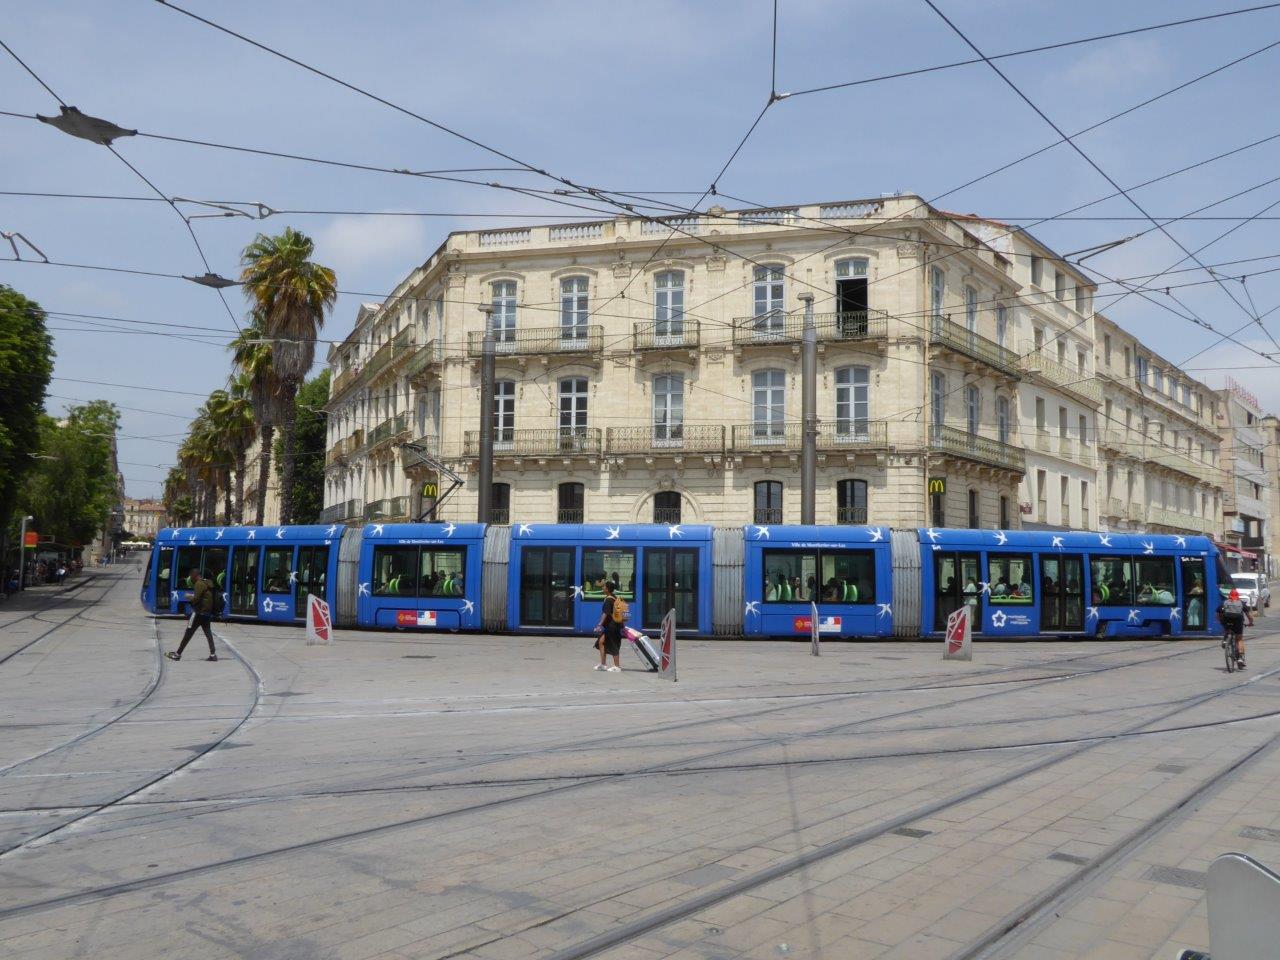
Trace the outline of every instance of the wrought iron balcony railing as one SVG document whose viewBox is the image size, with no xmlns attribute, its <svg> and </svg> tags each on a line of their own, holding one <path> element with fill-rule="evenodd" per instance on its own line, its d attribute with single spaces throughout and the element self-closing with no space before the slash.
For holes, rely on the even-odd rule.
<svg viewBox="0 0 1280 960">
<path fill-rule="evenodd" d="M 885 340 L 888 332 L 888 314 L 883 311 L 870 310 L 815 314 L 813 320 L 819 342 L 852 342 Z M 784 313 L 776 311 L 758 316 L 734 318 L 732 329 L 732 342 L 735 347 L 754 346 L 766 346 L 779 343 L 798 343 L 803 339 L 804 317 L 802 313 Z"/>
<path fill-rule="evenodd" d="M 408 517 L 409 507 L 409 497 L 402 497 L 387 498 L 369 503 L 364 509 L 364 517 L 367 521 L 401 519 Z"/>
<path fill-rule="evenodd" d="M 609 427 L 606 432 L 606 450 L 611 454 L 662 452 L 683 453 L 722 453 L 724 449 L 725 429 L 724 425 L 657 424 L 652 425 L 629 427 Z"/>
<path fill-rule="evenodd" d="M 364 502 L 359 499 L 352 499 L 327 507 L 321 511 L 318 522 L 324 524 L 329 524 L 358 519 L 363 516 Z"/>
<path fill-rule="evenodd" d="M 443 361 L 444 354 L 442 341 L 433 339 L 417 348 L 405 363 L 403 368 L 405 375 L 411 379 L 423 379 L 425 375 L 436 370 Z"/>
<path fill-rule="evenodd" d="M 635 350 L 688 349 L 697 348 L 700 342 L 700 321 L 685 318 L 664 321 L 648 321 L 636 322 L 633 326 L 633 345 Z"/>
<path fill-rule="evenodd" d="M 832 451 L 885 450 L 888 446 L 886 421 L 835 420 L 819 422 L 816 445 L 819 450 Z M 796 422 L 762 421 L 732 426 L 732 447 L 735 452 L 765 452 L 776 450 L 791 452 L 800 450 L 803 442 L 803 424 Z"/>
<path fill-rule="evenodd" d="M 653 522 L 656 524 L 677 524 L 681 523 L 681 507 L 655 507 L 653 513 Z"/>
<path fill-rule="evenodd" d="M 603 350 L 603 326 L 594 324 L 580 324 L 553 327 L 504 329 L 495 332 L 495 356 L 537 356 L 555 354 L 597 354 Z M 469 358 L 482 357 L 485 331 L 468 331 L 467 350 Z"/>
<path fill-rule="evenodd" d="M 1049 356 L 1042 347 L 1038 352 L 1032 344 L 1024 344 L 1020 364 L 1023 371 L 1028 374 L 1038 376 L 1048 383 L 1066 392 L 1071 393 L 1087 404 L 1096 407 L 1102 404 L 1102 388 L 1098 379 L 1068 366 Z"/>
<path fill-rule="evenodd" d="M 930 342 L 985 364 L 1014 379 L 1020 379 L 1021 369 L 1018 353 L 960 325 L 950 320 L 948 316 L 936 315 L 927 319 Z"/>
<path fill-rule="evenodd" d="M 930 444 L 934 451 L 1020 473 L 1025 473 L 1025 456 L 1022 449 L 999 441 L 944 425 L 930 424 Z"/>
<path fill-rule="evenodd" d="M 838 507 L 837 512 L 837 523 L 843 525 L 866 525 L 868 514 L 866 506 L 863 507 Z"/>
<path fill-rule="evenodd" d="M 408 412 L 403 412 L 395 416 L 387 419 L 378 424 L 368 435 L 367 449 L 372 450 L 393 438 L 409 431 L 410 427 L 410 421 Z"/>
<path fill-rule="evenodd" d="M 581 508 L 559 508 L 557 511 L 557 523 L 562 524 L 579 524 L 584 522 L 584 510 Z"/>
<path fill-rule="evenodd" d="M 599 456 L 602 452 L 602 430 L 598 428 L 569 428 L 495 430 L 494 435 L 493 451 L 495 456 L 516 457 L 541 456 Z M 480 448 L 480 431 L 467 431 L 464 436 L 464 457 L 478 457 Z"/>
</svg>

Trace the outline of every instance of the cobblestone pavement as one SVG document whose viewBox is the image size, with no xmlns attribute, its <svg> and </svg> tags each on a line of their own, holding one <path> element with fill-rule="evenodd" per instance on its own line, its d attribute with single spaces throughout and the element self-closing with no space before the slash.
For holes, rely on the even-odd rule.
<svg viewBox="0 0 1280 960">
<path fill-rule="evenodd" d="M 199 638 L 179 664 L 159 656 L 175 646 L 182 624 L 140 614 L 135 571 L 108 568 L 63 594 L 14 597 L 0 613 L 0 955 L 16 958 L 323 958 L 607 958 L 611 960 L 766 958 L 1171 958 L 1180 946 L 1207 947 L 1203 875 L 1213 857 L 1232 849 L 1280 865 L 1280 644 L 1260 618 L 1244 674 L 1226 675 L 1216 640 L 977 644 L 974 663 L 943 663 L 937 643 L 826 644 L 819 659 L 803 644 L 681 641 L 678 685 L 639 670 L 595 673 L 588 640 L 340 631 L 330 647 L 307 647 L 300 629 L 237 624 L 220 628 L 223 661 L 205 663 Z"/>
</svg>

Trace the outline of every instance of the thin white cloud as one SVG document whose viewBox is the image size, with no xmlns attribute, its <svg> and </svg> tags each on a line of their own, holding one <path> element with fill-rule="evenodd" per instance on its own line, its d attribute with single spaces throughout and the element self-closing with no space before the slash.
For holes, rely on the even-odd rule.
<svg viewBox="0 0 1280 960">
<path fill-rule="evenodd" d="M 1060 82 L 1067 91 L 1114 94 L 1118 90 L 1131 90 L 1144 81 L 1167 74 L 1169 62 L 1158 41 L 1148 38 L 1125 38 L 1097 47 L 1090 47 L 1062 72 Z"/>
<path fill-rule="evenodd" d="M 336 218 L 314 234 L 317 261 L 331 265 L 341 275 L 375 265 L 400 264 L 410 261 L 423 259 L 427 253 L 428 236 L 422 219 L 411 217 L 346 216 Z"/>
</svg>

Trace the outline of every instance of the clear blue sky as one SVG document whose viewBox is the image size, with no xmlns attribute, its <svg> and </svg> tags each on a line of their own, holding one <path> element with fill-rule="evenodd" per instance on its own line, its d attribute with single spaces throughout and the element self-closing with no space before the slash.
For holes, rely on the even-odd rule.
<svg viewBox="0 0 1280 960">
<path fill-rule="evenodd" d="M 769 90 L 772 2 L 500 2 L 452 3 L 189 0 L 189 8 L 529 161 L 583 182 L 621 190 L 703 190 L 757 112 Z M 63 99 L 88 113 L 148 132 L 415 170 L 494 165 L 493 157 L 147 0 L 28 2 L 7 5 L 2 37 Z M 719 186 L 762 205 L 874 196 L 897 189 L 933 198 L 1055 139 L 1051 129 L 984 64 L 786 99 L 773 107 Z M 388 291 L 451 231 L 503 222 L 473 215 L 553 211 L 545 202 L 491 189 L 347 170 L 135 138 L 118 141 L 119 150 L 169 196 L 261 202 L 275 208 L 445 212 L 471 217 L 391 218 L 321 215 L 193 221 L 215 272 L 235 276 L 239 252 L 257 230 L 293 224 L 317 238 L 317 259 L 336 268 L 343 290 Z M 69 400 L 105 397 L 125 408 L 121 457 L 131 496 L 154 496 L 199 397 L 225 382 L 230 361 L 220 344 L 97 329 L 54 316 L 58 355 L 49 409 L 59 412 Z M 1070 133 L 1280 39 L 1280 8 L 999 62 L 1003 70 L 1054 120 Z M 1280 65 L 1278 46 L 1083 137 L 1079 144 L 1125 187 L 1280 132 L 1274 104 Z M 784 92 L 968 58 L 966 45 L 920 0 L 780 0 L 777 90 Z M 53 260 L 189 274 L 204 271 L 182 223 L 164 204 L 0 196 L 0 229 L 23 232 Z M 995 53 L 1237 8 L 1232 0 L 1130 3 L 1035 0 L 937 0 L 984 52 Z M 182 281 L 0 262 L 0 278 L 52 310 L 228 330 L 232 323 L 212 291 Z M 106 150 L 32 121 L 0 116 L 0 189 L 144 196 L 146 188 Z M 942 207 L 1028 223 L 1112 192 L 1105 180 L 1066 146 L 939 200 Z M 1134 193 L 1149 213 L 1177 217 L 1277 176 L 1280 139 Z M 1134 296 L 1107 312 L 1176 362 L 1215 342 L 1214 335 Z M 1113 278 L 1158 272 L 1183 257 L 1172 242 L 1155 232 L 1088 262 Z M 1225 368 L 1280 410 L 1280 378 L 1257 356 L 1230 344 L 1210 349 L 1189 366 Z M 1053 221 L 1032 230 L 1062 253 L 1130 235 L 1149 223 Z M 0 50 L 0 110 L 55 114 L 56 101 Z M 1254 221 L 1204 252 L 1205 263 L 1280 254 L 1275 221 Z M 1182 303 L 1220 330 L 1236 330 L 1250 319 L 1221 289 L 1209 284 L 1174 292 Z M 1280 200 L 1280 182 L 1215 207 L 1207 214 L 1249 216 Z M 1168 228 L 1190 249 L 1208 242 L 1235 223 L 1197 220 Z M 1280 273 L 1250 278 L 1246 288 L 1261 312 L 1280 304 Z M 326 334 L 339 339 L 350 329 L 360 297 L 341 297 Z M 132 381 L 200 396 L 94 386 L 74 380 Z M 1091 206 L 1087 216 L 1137 217 L 1125 200 Z M 1238 335 L 1251 346 L 1276 349 L 1255 324 Z M 1280 267 L 1279 259 L 1222 269 L 1231 274 Z M 480 176 L 533 185 L 530 176 L 496 172 Z M 227 301 L 242 316 L 242 295 L 232 288 Z M 1197 374 L 1219 385 L 1222 369 Z M 1267 324 L 1280 339 L 1280 311 Z"/>
</svg>

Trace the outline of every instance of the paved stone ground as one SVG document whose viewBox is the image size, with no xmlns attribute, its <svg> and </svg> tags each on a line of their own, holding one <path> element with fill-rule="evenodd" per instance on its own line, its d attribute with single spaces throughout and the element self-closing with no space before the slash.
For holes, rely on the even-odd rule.
<svg viewBox="0 0 1280 960">
<path fill-rule="evenodd" d="M 307 647 L 298 628 L 222 627 L 222 662 L 204 663 L 200 639 L 176 665 L 158 656 L 175 645 L 181 624 L 147 619 L 138 609 L 136 571 L 101 570 L 61 595 L 37 590 L 0 606 L 0 955 L 18 958 L 383 958 L 695 958 L 1172 957 L 1180 946 L 1207 947 L 1202 873 L 1217 854 L 1234 849 L 1280 864 L 1280 645 L 1261 619 L 1245 674 L 1226 675 L 1216 642 L 978 644 L 973 664 L 943 663 L 937 644 L 828 644 L 816 660 L 803 644 L 682 641 L 678 685 L 638 670 L 597 674 L 588 640 L 340 631 L 331 647 Z M 1005 932 L 1039 901 L 1051 906 Z"/>
</svg>

